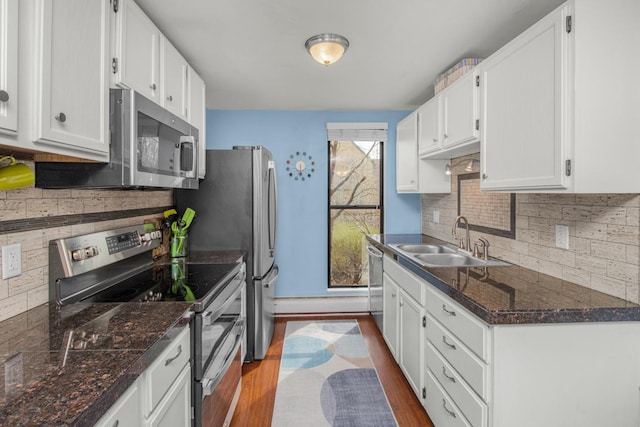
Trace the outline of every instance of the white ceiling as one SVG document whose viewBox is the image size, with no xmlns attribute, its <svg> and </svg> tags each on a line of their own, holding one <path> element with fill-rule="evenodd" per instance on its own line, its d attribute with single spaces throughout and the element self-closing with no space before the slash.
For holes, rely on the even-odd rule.
<svg viewBox="0 0 640 427">
<path fill-rule="evenodd" d="M 391 110 L 414 109 L 433 96 L 433 83 L 437 76 L 459 60 L 468 57 L 485 58 L 560 4 L 562 0 L 191 0 L 135 0 L 145 11 L 203 78 L 207 86 L 207 107 L 215 109 L 325 110 Z M 315 62 L 305 50 L 304 43 L 311 36 L 325 32 L 339 33 L 349 40 L 350 48 L 338 63 L 325 67 Z"/>
</svg>

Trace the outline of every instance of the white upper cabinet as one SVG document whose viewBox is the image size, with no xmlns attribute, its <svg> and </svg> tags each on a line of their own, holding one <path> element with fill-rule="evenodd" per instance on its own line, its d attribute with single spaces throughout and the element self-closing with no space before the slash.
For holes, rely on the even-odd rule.
<svg viewBox="0 0 640 427">
<path fill-rule="evenodd" d="M 418 108 L 419 120 L 419 153 L 421 158 L 438 159 L 446 159 L 479 152 L 479 136 L 478 83 L 477 72 L 469 72 L 439 94 Z"/>
<path fill-rule="evenodd" d="M 640 193 L 640 168 L 636 167 L 640 154 L 640 146 L 637 142 L 637 126 L 640 108 L 640 87 L 635 70 L 640 69 L 640 56 L 631 53 L 637 51 L 640 31 L 636 21 L 640 13 L 640 3 L 636 0 L 615 0 L 606 2 L 576 0 L 565 3 L 479 65 L 481 72 L 481 158 L 481 190 L 587 193 Z"/>
<path fill-rule="evenodd" d="M 567 47 L 566 17 L 568 8 L 563 7 L 536 24 L 505 47 L 480 64 L 483 85 L 482 96 L 482 107 L 483 115 L 481 161 L 481 189 L 490 190 L 540 188 L 540 189 L 567 188 L 564 160 L 568 159 L 566 144 L 567 125 L 562 106 L 566 103 L 567 73 L 563 52 Z"/>
<path fill-rule="evenodd" d="M 109 27 L 108 0 L 93 1 L 79 0 L 37 0 L 35 4 L 36 35 L 35 96 L 35 129 L 34 142 L 54 145 L 62 149 L 53 152 L 72 155 L 84 156 L 78 152 L 92 153 L 107 161 L 109 146 L 108 108 L 108 67 Z"/>
<path fill-rule="evenodd" d="M 443 122 L 442 147 L 445 149 L 451 148 L 479 141 L 479 121 L 478 98 L 479 77 L 476 72 L 468 72 L 454 84 L 450 87 L 444 90 L 441 95 L 442 100 Z M 468 149 L 472 150 L 464 154 L 469 154 L 478 151 L 479 147 L 476 143 L 476 145 Z M 454 155 L 457 156 L 463 155 L 460 152 Z"/>
<path fill-rule="evenodd" d="M 160 46 L 161 34 L 159 30 L 133 0 L 120 0 L 118 9 L 115 13 L 115 31 L 113 55 L 113 67 L 115 71 L 113 75 L 113 85 L 133 89 L 153 101 L 159 104 L 160 86 Z"/>
<path fill-rule="evenodd" d="M 446 160 L 434 160 L 420 159 L 418 155 L 419 127 L 420 111 L 415 111 L 397 124 L 396 143 L 396 189 L 398 193 L 449 193 L 451 189 L 451 182 L 450 177 L 444 174 Z"/>
<path fill-rule="evenodd" d="M 0 0 L 0 132 L 6 132 L 15 133 L 18 128 L 18 0 Z"/>
<path fill-rule="evenodd" d="M 421 157 L 427 154 L 439 151 L 442 147 L 440 118 L 441 106 L 441 96 L 436 96 L 417 109 L 418 118 L 419 148 L 419 154 Z"/>
<path fill-rule="evenodd" d="M 169 41 L 166 37 L 162 37 L 161 42 L 160 59 L 162 72 L 161 75 L 161 98 L 162 104 L 166 109 L 183 118 L 188 121 L 187 107 L 188 95 L 188 81 L 189 65 L 179 52 Z"/>
<path fill-rule="evenodd" d="M 418 168 L 417 145 L 417 113 L 414 112 L 397 123 L 396 150 L 396 189 L 398 193 L 408 192 L 409 193 L 416 193 L 419 191 L 418 184 Z"/>
<path fill-rule="evenodd" d="M 203 79 L 191 68 L 189 68 L 189 104 L 188 113 L 190 123 L 199 130 L 198 143 L 198 178 L 204 179 L 206 172 L 206 97 L 205 92 L 206 88 Z"/>
</svg>

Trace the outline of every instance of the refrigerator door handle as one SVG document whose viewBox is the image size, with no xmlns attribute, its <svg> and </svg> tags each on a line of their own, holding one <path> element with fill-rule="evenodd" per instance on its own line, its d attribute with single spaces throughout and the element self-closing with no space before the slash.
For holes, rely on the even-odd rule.
<svg viewBox="0 0 640 427">
<path fill-rule="evenodd" d="M 279 275 L 279 268 L 276 264 L 274 267 L 271 275 L 273 276 L 271 279 L 264 282 L 263 285 L 266 288 L 270 288 L 273 283 L 275 282 Z"/>
<path fill-rule="evenodd" d="M 268 186 L 269 184 L 268 205 L 268 224 L 269 230 L 268 234 L 269 242 L 269 248 L 272 252 L 272 257 L 275 249 L 276 241 L 277 217 L 277 190 L 275 170 L 275 161 L 269 161 L 268 166 L 269 172 L 268 174 L 269 178 Z"/>
</svg>

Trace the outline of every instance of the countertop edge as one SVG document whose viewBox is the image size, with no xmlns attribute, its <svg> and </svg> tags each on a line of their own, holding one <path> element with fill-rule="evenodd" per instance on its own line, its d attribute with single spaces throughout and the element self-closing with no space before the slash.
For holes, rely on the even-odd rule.
<svg viewBox="0 0 640 427">
<path fill-rule="evenodd" d="M 438 277 L 436 269 L 429 269 L 416 264 L 402 254 L 392 249 L 375 237 L 385 235 L 366 235 L 367 241 L 375 247 L 398 261 L 398 263 L 435 287 L 453 300 L 460 304 L 489 325 L 540 324 L 607 322 L 619 322 L 640 321 L 640 307 L 608 307 L 592 308 L 538 309 L 523 310 L 519 309 L 509 310 L 492 310 L 483 306 L 473 299 L 452 287 Z M 456 267 L 442 267 L 445 268 L 456 269 Z"/>
</svg>

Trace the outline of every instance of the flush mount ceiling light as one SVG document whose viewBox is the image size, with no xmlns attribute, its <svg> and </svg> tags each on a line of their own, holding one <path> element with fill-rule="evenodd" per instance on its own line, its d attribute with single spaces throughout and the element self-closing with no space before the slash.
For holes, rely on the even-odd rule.
<svg viewBox="0 0 640 427">
<path fill-rule="evenodd" d="M 305 43 L 305 47 L 313 58 L 318 62 L 326 66 L 334 63 L 341 59 L 342 56 L 346 51 L 349 46 L 348 40 L 344 37 L 336 34 L 328 33 L 324 33 L 309 38 Z"/>
<path fill-rule="evenodd" d="M 466 165 L 464 169 L 464 171 L 469 172 L 473 172 L 474 170 L 474 164 L 478 164 L 478 167 L 480 162 L 480 161 L 476 159 L 471 159 L 469 160 L 464 160 L 456 163 L 452 166 L 457 166 L 461 164 L 466 163 Z M 453 167 L 449 164 L 446 164 L 444 173 L 447 175 L 451 175 L 451 167 Z"/>
</svg>

